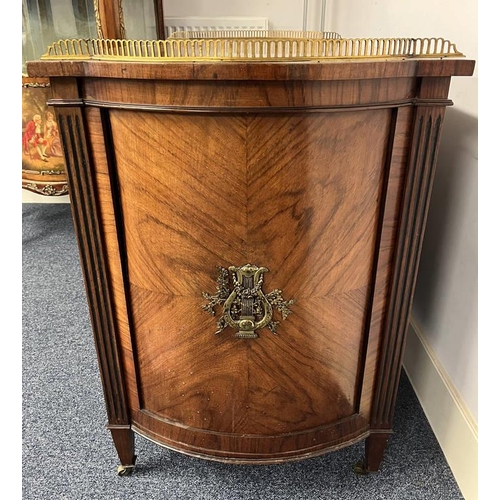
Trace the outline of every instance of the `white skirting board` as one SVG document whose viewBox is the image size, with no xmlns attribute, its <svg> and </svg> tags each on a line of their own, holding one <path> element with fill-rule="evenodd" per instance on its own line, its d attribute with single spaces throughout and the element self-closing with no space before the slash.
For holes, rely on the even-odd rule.
<svg viewBox="0 0 500 500">
<path fill-rule="evenodd" d="M 408 330 L 406 347 L 403 361 L 403 365 L 411 383 L 457 482 L 461 490 L 465 500 L 476 500 L 478 496 L 478 427 L 463 400 L 427 341 L 414 320 L 411 318 Z"/>
</svg>

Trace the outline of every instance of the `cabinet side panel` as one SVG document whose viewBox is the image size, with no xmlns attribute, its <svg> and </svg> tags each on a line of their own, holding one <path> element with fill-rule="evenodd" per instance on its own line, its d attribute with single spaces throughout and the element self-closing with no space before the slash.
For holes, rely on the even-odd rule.
<svg viewBox="0 0 500 500">
<path fill-rule="evenodd" d="M 391 426 L 401 368 L 401 361 L 404 350 L 410 308 L 412 303 L 420 254 L 436 165 L 442 124 L 445 108 L 441 107 L 422 106 L 417 108 L 415 114 L 411 142 L 411 150 L 405 182 L 404 196 L 402 201 L 393 275 L 387 311 L 387 322 L 384 329 L 384 336 L 382 344 L 371 421 L 372 427 L 384 429 Z"/>
<path fill-rule="evenodd" d="M 386 193 L 383 209 L 378 258 L 375 279 L 373 304 L 366 349 L 366 362 L 364 368 L 362 389 L 360 403 L 360 412 L 365 418 L 369 418 L 372 404 L 378 358 L 383 328 L 387 319 L 386 313 L 392 275 L 391 271 L 395 253 L 395 242 L 397 236 L 402 194 L 409 152 L 411 132 L 413 122 L 414 108 L 405 107 L 395 111 L 395 126 L 392 138 L 391 153 L 387 163 L 388 175 Z"/>
<path fill-rule="evenodd" d="M 127 426 L 130 422 L 126 398 L 122 364 L 118 344 L 109 281 L 109 269 L 100 219 L 101 215 L 97 201 L 98 196 L 95 190 L 95 177 L 87 141 L 85 116 L 80 107 L 66 107 L 57 110 L 58 125 L 63 143 L 69 183 L 72 209 L 74 219 L 76 236 L 79 248 L 90 313 L 107 411 L 110 426 Z"/>
<path fill-rule="evenodd" d="M 107 111 L 94 108 L 85 108 L 91 153 L 95 172 L 96 200 L 99 206 L 101 223 L 103 232 L 103 242 L 109 268 L 110 293 L 116 322 L 122 361 L 125 376 L 128 401 L 132 408 L 138 408 L 137 382 L 133 357 L 133 346 L 128 315 L 126 293 L 123 272 L 124 268 L 123 253 L 119 240 L 121 228 L 120 219 L 120 211 L 118 206 L 117 193 L 112 191 L 117 188 L 114 182 L 114 163 L 113 146 L 109 139 L 110 135 L 107 126 Z"/>
</svg>

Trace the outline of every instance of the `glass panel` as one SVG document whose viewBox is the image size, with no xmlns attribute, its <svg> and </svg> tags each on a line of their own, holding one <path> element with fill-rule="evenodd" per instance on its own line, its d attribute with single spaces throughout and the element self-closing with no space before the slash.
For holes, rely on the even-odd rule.
<svg viewBox="0 0 500 500">
<path fill-rule="evenodd" d="M 142 40 L 157 39 L 154 5 L 154 0 L 122 0 L 123 17 L 125 28 L 125 36 L 127 39 Z"/>
<path fill-rule="evenodd" d="M 96 38 L 97 34 L 93 0 L 22 0 L 22 73 L 26 72 L 26 61 L 37 59 L 46 52 L 46 47 L 58 39 L 75 38 Z"/>
</svg>

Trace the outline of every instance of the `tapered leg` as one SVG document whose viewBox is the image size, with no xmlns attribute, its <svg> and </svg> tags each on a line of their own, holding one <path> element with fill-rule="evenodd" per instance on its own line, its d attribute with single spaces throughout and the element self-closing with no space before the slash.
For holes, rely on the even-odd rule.
<svg viewBox="0 0 500 500">
<path fill-rule="evenodd" d="M 387 443 L 391 433 L 389 432 L 378 432 L 370 435 L 365 441 L 365 456 L 364 461 L 357 463 L 354 467 L 354 471 L 358 474 L 367 474 L 371 472 L 377 472 L 379 469 L 383 458 Z"/>
<path fill-rule="evenodd" d="M 108 425 L 108 428 L 111 432 L 114 444 L 121 464 L 118 468 L 118 474 L 121 476 L 129 475 L 134 468 L 136 459 L 135 452 L 134 433 L 129 426 Z"/>
</svg>

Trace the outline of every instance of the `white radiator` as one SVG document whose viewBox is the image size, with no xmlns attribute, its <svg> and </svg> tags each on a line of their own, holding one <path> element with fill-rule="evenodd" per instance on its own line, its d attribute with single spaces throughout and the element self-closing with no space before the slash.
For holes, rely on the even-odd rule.
<svg viewBox="0 0 500 500">
<path fill-rule="evenodd" d="M 164 17 L 165 31 L 165 36 L 168 37 L 174 32 L 179 31 L 203 31 L 226 30 L 268 30 L 268 19 L 260 17 L 194 17 Z"/>
</svg>

